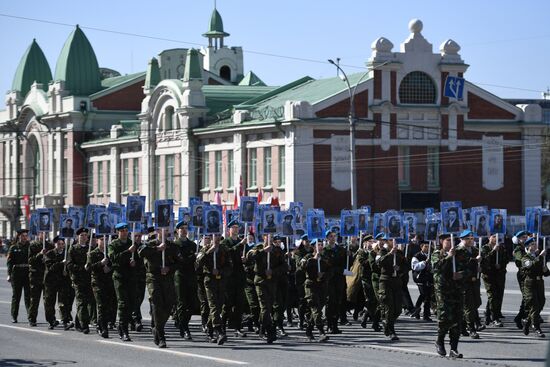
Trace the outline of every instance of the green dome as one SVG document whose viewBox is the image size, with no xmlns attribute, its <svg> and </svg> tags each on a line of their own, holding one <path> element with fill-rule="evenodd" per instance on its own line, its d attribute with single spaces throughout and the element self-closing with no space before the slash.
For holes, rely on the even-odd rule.
<svg viewBox="0 0 550 367">
<path fill-rule="evenodd" d="M 95 53 L 89 41 L 77 24 L 75 31 L 71 33 L 64 45 L 59 57 L 56 68 L 55 76 L 55 80 L 61 80 L 65 81 L 65 89 L 69 91 L 71 95 L 80 95 L 85 96 L 90 95 L 102 89 L 101 82 L 101 77 L 97 60 Z"/>
<path fill-rule="evenodd" d="M 44 54 L 40 47 L 33 38 L 33 41 L 22 57 L 15 74 L 12 86 L 12 90 L 18 90 L 24 98 L 29 91 L 31 86 L 35 81 L 43 84 L 43 89 L 46 91 L 48 87 L 48 83 L 52 80 L 52 76 L 50 67 Z"/>
<path fill-rule="evenodd" d="M 148 67 L 146 73 L 146 80 L 145 78 L 144 88 L 150 89 L 155 87 L 159 83 L 161 79 L 160 75 L 160 71 L 158 63 L 158 61 L 156 58 L 152 58 L 149 62 Z"/>
<path fill-rule="evenodd" d="M 186 63 L 185 66 L 183 80 L 188 81 L 194 79 L 202 79 L 202 73 L 200 63 L 198 50 L 194 49 L 190 49 L 187 53 Z"/>
<path fill-rule="evenodd" d="M 221 16 L 217 10 L 218 9 L 214 9 L 211 18 L 208 32 L 207 32 L 202 36 L 209 37 L 220 37 L 229 36 L 229 34 L 224 32 L 223 21 Z"/>
</svg>

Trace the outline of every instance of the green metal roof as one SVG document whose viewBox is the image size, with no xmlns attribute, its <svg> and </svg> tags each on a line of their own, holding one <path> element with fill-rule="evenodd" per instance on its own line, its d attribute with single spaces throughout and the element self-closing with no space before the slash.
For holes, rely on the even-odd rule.
<svg viewBox="0 0 550 367">
<path fill-rule="evenodd" d="M 256 86 L 266 86 L 266 85 L 256 74 L 251 71 L 249 71 L 243 78 L 239 83 L 239 85 Z"/>
<path fill-rule="evenodd" d="M 204 85 L 202 88 L 206 100 L 206 104 L 209 109 L 209 116 L 225 110 L 231 108 L 235 105 L 241 104 L 249 100 L 256 98 L 274 90 L 276 87 L 260 86 L 244 86 Z"/>
<path fill-rule="evenodd" d="M 145 89 L 149 89 L 154 88 L 154 86 L 158 85 L 161 79 L 160 74 L 160 70 L 157 58 L 153 58 L 149 61 L 144 86 Z"/>
<path fill-rule="evenodd" d="M 189 49 L 187 53 L 187 57 L 185 65 L 184 73 L 183 78 L 184 81 L 188 81 L 194 79 L 202 79 L 202 74 L 198 50 L 194 49 Z"/>
<path fill-rule="evenodd" d="M 69 36 L 62 49 L 57 63 L 55 75 L 55 80 L 61 80 L 65 81 L 65 88 L 69 91 L 71 95 L 90 95 L 102 89 L 101 80 L 97 59 L 94 51 L 89 41 L 77 24 L 75 29 Z"/>
<path fill-rule="evenodd" d="M 204 33 L 203 36 L 208 37 L 220 37 L 229 36 L 229 34 L 225 32 L 224 33 L 223 21 L 221 16 L 217 10 L 218 9 L 214 9 L 211 18 L 208 32 Z"/>
<path fill-rule="evenodd" d="M 43 84 L 43 88 L 46 92 L 49 83 L 52 79 L 51 69 L 43 52 L 34 38 L 22 57 L 15 74 L 12 85 L 12 90 L 16 90 L 20 92 L 23 97 L 29 92 L 31 86 L 35 81 Z"/>
<path fill-rule="evenodd" d="M 128 81 L 143 75 L 144 74 L 143 70 L 142 72 L 139 72 L 131 74 L 108 78 L 101 81 L 102 88 L 103 87 L 108 88 L 116 86 L 124 83 Z"/>
<path fill-rule="evenodd" d="M 305 77 L 287 85 L 282 87 L 278 90 L 273 91 L 270 95 L 263 96 L 256 100 L 248 101 L 246 105 L 255 105 L 252 107 L 270 107 L 277 108 L 283 106 L 286 101 L 306 101 L 313 105 L 333 96 L 341 93 L 347 90 L 347 84 L 338 77 L 316 80 L 309 77 Z M 359 80 L 363 77 L 364 73 L 357 73 L 348 76 L 351 87 L 353 88 Z M 366 82 L 365 78 L 362 83 Z"/>
</svg>

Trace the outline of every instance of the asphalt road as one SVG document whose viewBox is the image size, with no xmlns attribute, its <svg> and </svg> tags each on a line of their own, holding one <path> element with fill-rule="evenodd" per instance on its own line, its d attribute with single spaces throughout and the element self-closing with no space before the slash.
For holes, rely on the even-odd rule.
<svg viewBox="0 0 550 367">
<path fill-rule="evenodd" d="M 520 302 L 520 295 L 515 278 L 515 273 L 509 271 L 503 309 L 506 317 L 503 328 L 490 328 L 480 332 L 481 339 L 462 338 L 458 350 L 465 355 L 463 360 L 452 360 L 436 355 L 434 345 L 436 324 L 415 320 L 402 316 L 396 326 L 400 341 L 392 343 L 386 340 L 382 334 L 361 328 L 358 322 L 343 328 L 343 334 L 331 336 L 330 342 L 324 344 L 307 342 L 302 331 L 289 327 L 289 337 L 279 340 L 270 346 L 253 335 L 238 339 L 229 334 L 229 340 L 223 347 L 206 343 L 199 329 L 198 318 L 193 318 L 192 331 L 195 340 L 183 342 L 170 320 L 167 332 L 167 349 L 157 349 L 149 332 L 131 333 L 132 342 L 123 343 L 112 333 L 111 339 L 104 339 L 93 333 L 86 335 L 75 331 L 47 330 L 42 307 L 39 312 L 38 327 L 32 328 L 25 323 L 25 311 L 21 305 L 19 324 L 10 324 L 10 313 L 11 287 L 6 281 L 6 269 L 5 258 L 0 258 L 0 366 L 63 366 L 67 365 L 92 366 L 213 366 L 228 365 L 321 367 L 326 366 L 424 366 L 428 365 L 447 366 L 467 365 L 514 366 L 542 366 L 546 359 L 547 341 L 550 337 L 550 308 L 548 304 L 543 313 L 545 321 L 543 328 L 549 336 L 542 340 L 533 335 L 525 336 L 516 328 L 512 321 Z M 415 298 L 417 294 L 411 280 L 411 295 Z M 143 314 L 147 314 L 148 306 L 146 301 L 143 306 Z M 485 308 L 486 296 L 483 292 L 483 303 Z"/>
</svg>

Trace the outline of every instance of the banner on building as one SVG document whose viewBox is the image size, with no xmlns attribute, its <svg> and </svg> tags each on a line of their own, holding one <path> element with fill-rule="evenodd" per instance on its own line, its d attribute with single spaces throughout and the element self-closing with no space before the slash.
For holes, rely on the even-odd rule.
<svg viewBox="0 0 550 367">
<path fill-rule="evenodd" d="M 348 135 L 343 136 L 337 135 L 332 135 L 331 142 L 331 186 L 335 189 L 341 191 L 350 190 L 351 186 L 350 183 L 350 173 L 351 169 L 350 164 L 350 139 Z"/>
<path fill-rule="evenodd" d="M 483 175 L 482 183 L 484 188 L 488 190 L 498 190 L 502 188 L 504 184 L 503 146 L 503 140 L 502 136 L 495 137 L 489 136 L 483 136 L 482 143 L 482 167 Z"/>
</svg>

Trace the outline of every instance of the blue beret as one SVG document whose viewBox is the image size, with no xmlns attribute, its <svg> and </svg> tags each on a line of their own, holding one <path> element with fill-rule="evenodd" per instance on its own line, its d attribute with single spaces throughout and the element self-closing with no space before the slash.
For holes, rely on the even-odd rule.
<svg viewBox="0 0 550 367">
<path fill-rule="evenodd" d="M 332 233 L 334 233 L 334 231 L 329 229 L 329 231 L 328 229 L 325 233 L 325 237 L 327 237 Z"/>
<path fill-rule="evenodd" d="M 310 243 L 312 245 L 313 245 L 317 244 L 318 240 L 319 239 L 315 238 L 311 240 Z"/>
<path fill-rule="evenodd" d="M 459 237 L 462 238 L 463 238 L 473 235 L 473 232 L 469 230 L 464 230 L 460 233 Z"/>
<path fill-rule="evenodd" d="M 274 241 L 283 241 L 284 238 L 278 234 L 275 234 L 273 238 Z"/>
<path fill-rule="evenodd" d="M 529 232 L 525 230 L 522 230 L 518 231 L 515 235 L 515 237 L 519 238 L 520 237 L 527 235 L 529 235 Z"/>
<path fill-rule="evenodd" d="M 451 237 L 450 233 L 443 233 L 441 234 L 440 234 L 439 238 L 440 240 L 444 240 Z"/>
<path fill-rule="evenodd" d="M 176 229 L 178 229 L 184 226 L 185 225 L 187 225 L 187 222 L 183 220 L 179 221 L 176 225 Z"/>
<path fill-rule="evenodd" d="M 537 240 L 533 237 L 532 237 L 528 239 L 527 239 L 524 244 L 525 245 L 527 246 L 536 241 Z"/>
<path fill-rule="evenodd" d="M 237 225 L 238 227 L 239 223 L 238 220 L 234 219 L 230 221 L 228 225 L 228 227 L 233 227 L 231 226 Z"/>
<path fill-rule="evenodd" d="M 118 223 L 115 227 L 116 230 L 128 229 L 128 224 L 124 222 L 120 222 L 122 223 Z"/>
<path fill-rule="evenodd" d="M 303 240 L 308 240 L 308 236 L 309 235 L 305 234 L 301 236 L 300 239 Z"/>
<path fill-rule="evenodd" d="M 386 240 L 387 238 L 385 233 L 383 232 L 381 232 L 377 234 L 375 238 L 375 239 L 379 240 L 377 239 L 381 239 Z"/>
</svg>

